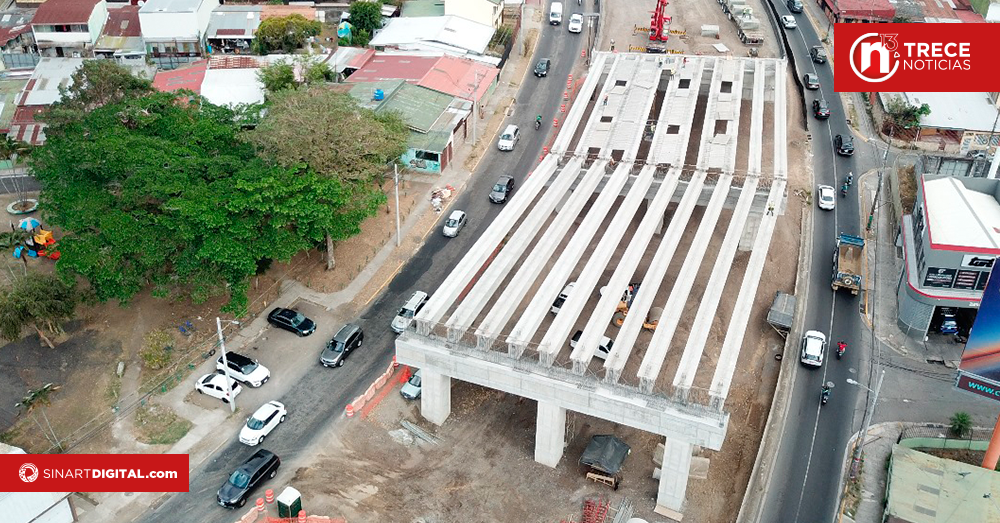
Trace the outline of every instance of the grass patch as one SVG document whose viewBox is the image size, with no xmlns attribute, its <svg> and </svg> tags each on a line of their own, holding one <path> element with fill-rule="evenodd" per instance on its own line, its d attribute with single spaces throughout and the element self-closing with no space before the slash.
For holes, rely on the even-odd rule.
<svg viewBox="0 0 1000 523">
<path fill-rule="evenodd" d="M 147 404 L 136 411 L 135 425 L 137 434 L 136 439 L 144 444 L 167 445 L 175 443 L 185 436 L 192 427 L 192 423 L 188 420 L 180 417 L 167 407 L 151 404 Z"/>
<path fill-rule="evenodd" d="M 115 373 L 113 373 L 106 388 L 105 393 L 110 405 L 113 406 L 117 404 L 120 398 L 122 383 L 121 378 Z"/>
<path fill-rule="evenodd" d="M 863 475 L 865 466 L 864 453 L 862 455 L 855 478 L 848 480 L 848 485 L 847 492 L 845 496 L 845 513 L 854 519 L 856 513 L 862 499 L 862 489 Z"/>
<path fill-rule="evenodd" d="M 896 174 L 903 214 L 911 212 L 914 207 L 917 190 L 915 172 L 915 166 L 910 166 L 898 169 Z"/>
</svg>

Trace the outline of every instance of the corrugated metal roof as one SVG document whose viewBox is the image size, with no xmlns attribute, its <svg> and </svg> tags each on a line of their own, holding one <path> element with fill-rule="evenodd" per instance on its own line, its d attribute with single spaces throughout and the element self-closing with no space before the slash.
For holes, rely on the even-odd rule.
<svg viewBox="0 0 1000 523">
<path fill-rule="evenodd" d="M 0 12 L 0 45 L 4 45 L 12 39 L 31 30 L 30 24 L 35 13 L 35 9 L 14 9 Z"/>
<path fill-rule="evenodd" d="M 210 1 L 217 5 L 219 0 L 147 0 L 144 5 L 140 8 L 140 13 L 146 14 L 150 13 L 165 12 L 179 13 L 190 12 L 196 12 L 203 2 Z"/>
<path fill-rule="evenodd" d="M 108 10 L 108 18 L 101 35 L 116 37 L 140 37 L 141 35 L 139 16 L 139 6 L 126 5 L 118 8 Z"/>
<path fill-rule="evenodd" d="M 440 16 L 441 17 L 393 18 L 368 44 L 373 47 L 430 47 L 453 51 L 463 51 L 479 54 L 484 54 L 495 31 L 493 27 L 475 22 L 458 16 Z"/>
<path fill-rule="evenodd" d="M 417 84 L 421 86 L 458 97 L 479 100 L 486 94 L 500 72 L 497 68 L 466 59 L 443 55 Z"/>
<path fill-rule="evenodd" d="M 261 23 L 261 6 L 222 6 L 213 11 L 210 17 L 208 27 L 206 32 L 207 38 L 218 38 L 222 37 L 229 38 L 252 38 Z"/>
<path fill-rule="evenodd" d="M 934 456 L 899 445 L 893 445 L 885 515 L 913 523 L 944 523 L 948 521 L 1000 521 L 1000 508 L 994 500 L 1000 497 L 1000 472 Z"/>
<path fill-rule="evenodd" d="M 432 126 L 450 105 L 454 97 L 415 85 L 407 84 L 400 80 L 386 82 L 372 82 L 360 83 L 350 90 L 351 94 L 364 105 L 373 106 L 378 111 L 398 111 L 411 129 L 425 133 L 431 130 Z M 372 99 L 374 89 L 382 88 L 385 93 L 385 99 L 380 104 Z"/>
<path fill-rule="evenodd" d="M 36 13 L 32 22 L 34 25 L 45 24 L 86 24 L 95 7 L 103 0 L 47 0 L 38 8 Z"/>
</svg>

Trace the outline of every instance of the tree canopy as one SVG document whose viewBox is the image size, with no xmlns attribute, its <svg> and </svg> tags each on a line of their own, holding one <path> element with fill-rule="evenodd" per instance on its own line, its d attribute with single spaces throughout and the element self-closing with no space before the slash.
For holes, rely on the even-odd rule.
<svg viewBox="0 0 1000 523">
<path fill-rule="evenodd" d="M 140 97 L 155 91 L 150 80 L 137 77 L 128 70 L 112 60 L 85 60 L 82 64 L 71 76 L 71 81 L 66 85 L 59 85 L 60 98 L 46 113 L 46 121 L 51 122 L 78 118 L 82 113 L 132 97 Z"/>
<path fill-rule="evenodd" d="M 350 4 L 350 22 L 356 32 L 365 31 L 368 35 L 372 34 L 381 27 L 382 16 L 381 11 L 382 1 L 356 1 Z M 358 41 L 357 35 L 354 41 Z M 360 43 L 357 45 L 365 45 Z"/>
<path fill-rule="evenodd" d="M 930 114 L 931 110 L 928 104 L 923 104 L 920 106 L 910 104 L 900 95 L 891 96 L 886 106 L 885 132 L 892 132 L 901 133 L 906 130 L 920 126 L 920 118 Z"/>
<path fill-rule="evenodd" d="M 72 318 L 78 301 L 78 295 L 73 286 L 65 282 L 57 276 L 41 274 L 36 272 L 31 272 L 14 280 L 12 287 L 0 294 L 0 338 L 11 341 L 19 339 L 25 328 L 33 328 L 39 335 L 41 340 L 52 349 L 54 345 L 46 334 L 62 334 L 61 323 Z"/>
<path fill-rule="evenodd" d="M 277 51 L 282 51 L 286 53 L 290 53 L 304 45 L 309 37 L 320 35 L 322 28 L 321 22 L 314 20 L 310 20 L 299 14 L 292 14 L 287 16 L 267 18 L 261 22 L 256 33 L 254 41 L 258 51 L 262 54 Z"/>
<path fill-rule="evenodd" d="M 273 93 L 288 89 L 297 89 L 301 86 L 317 85 L 334 80 L 334 71 L 324 62 L 319 62 L 303 56 L 294 61 L 280 60 L 263 67 L 257 73 L 259 79 L 269 93 Z"/>
</svg>

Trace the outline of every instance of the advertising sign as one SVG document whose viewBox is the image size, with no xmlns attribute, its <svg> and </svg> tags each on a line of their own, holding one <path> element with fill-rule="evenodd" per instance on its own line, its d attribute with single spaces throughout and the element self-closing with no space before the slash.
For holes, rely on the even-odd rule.
<svg viewBox="0 0 1000 523">
<path fill-rule="evenodd" d="M 980 303 L 980 307 L 970 333 L 959 367 L 961 375 L 957 384 L 959 388 L 995 399 L 1000 402 L 1000 275 L 996 278 L 989 278 Z M 976 379 L 962 379 L 970 376 Z"/>
<path fill-rule="evenodd" d="M 981 271 L 963 270 L 958 270 L 956 274 L 953 288 L 963 290 L 974 290 L 980 278 Z"/>
<path fill-rule="evenodd" d="M 962 267 L 980 269 L 987 269 L 992 268 L 995 261 L 995 257 L 986 255 L 964 255 L 962 263 Z"/>
<path fill-rule="evenodd" d="M 951 288 L 956 274 L 956 269 L 933 267 L 928 267 L 927 273 L 923 285 L 924 287 Z"/>
</svg>

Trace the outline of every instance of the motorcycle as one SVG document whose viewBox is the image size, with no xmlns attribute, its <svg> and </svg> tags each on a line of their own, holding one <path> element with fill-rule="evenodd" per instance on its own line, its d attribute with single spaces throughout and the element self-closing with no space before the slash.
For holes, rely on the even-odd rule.
<svg viewBox="0 0 1000 523">
<path fill-rule="evenodd" d="M 841 190 L 842 197 L 846 197 L 848 192 L 848 185 L 845 183 L 846 184 L 842 185 Z"/>
<path fill-rule="evenodd" d="M 827 403 L 830 396 L 831 391 L 830 387 L 826 386 L 824 386 L 821 392 L 821 404 L 824 405 Z"/>
<path fill-rule="evenodd" d="M 578 0 L 578 5 L 581 6 L 582 6 L 582 0 Z"/>
<path fill-rule="evenodd" d="M 849 187 L 853 184 L 853 173 L 849 173 L 845 178 L 845 185 Z"/>
<path fill-rule="evenodd" d="M 838 359 L 842 359 L 841 358 L 846 351 L 846 343 L 842 342 L 838 342 L 838 348 L 836 354 Z"/>
<path fill-rule="evenodd" d="M 536 130 L 540 129 L 541 124 L 541 120 L 536 119 L 535 124 L 535 128 Z"/>
</svg>

